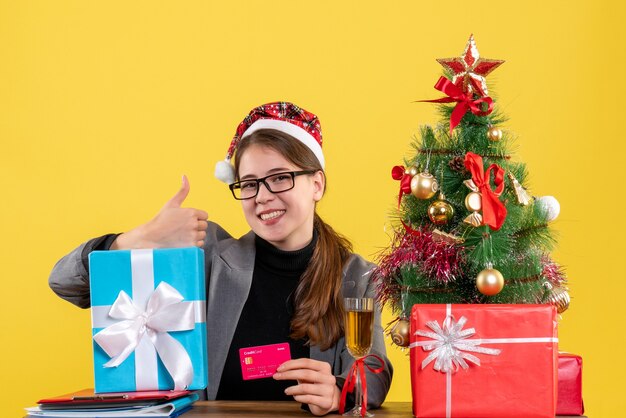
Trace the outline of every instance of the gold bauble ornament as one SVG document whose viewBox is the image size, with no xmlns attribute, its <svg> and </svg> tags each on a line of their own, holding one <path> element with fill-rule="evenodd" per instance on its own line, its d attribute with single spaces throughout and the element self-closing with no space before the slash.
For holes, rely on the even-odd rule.
<svg viewBox="0 0 626 418">
<path fill-rule="evenodd" d="M 503 289 L 504 285 L 504 278 L 498 270 L 493 268 L 489 263 L 487 268 L 481 271 L 478 275 L 476 279 L 476 285 L 480 293 L 487 296 L 493 296 L 499 293 Z"/>
<path fill-rule="evenodd" d="M 428 215 L 431 221 L 436 225 L 443 225 L 450 221 L 454 214 L 454 209 L 452 205 L 447 201 L 445 199 L 444 195 L 441 193 L 437 200 L 430 204 L 428 208 Z"/>
<path fill-rule="evenodd" d="M 409 176 L 414 176 L 418 174 L 419 172 L 418 167 L 414 166 L 413 166 L 409 168 L 405 171 L 405 173 L 411 175 Z"/>
<path fill-rule="evenodd" d="M 412 194 L 416 197 L 424 200 L 432 198 L 436 193 L 439 187 L 437 182 L 433 175 L 426 171 L 413 176 L 410 185 Z"/>
<path fill-rule="evenodd" d="M 557 309 L 557 312 L 560 314 L 566 311 L 569 307 L 570 302 L 570 298 L 569 294 L 565 288 L 559 287 L 551 289 L 551 293 L 548 300 L 550 304 L 554 305 Z"/>
<path fill-rule="evenodd" d="M 410 325 L 408 320 L 404 318 L 400 318 L 391 330 L 389 334 L 391 336 L 393 343 L 401 347 L 408 347 L 410 340 Z"/>
<path fill-rule="evenodd" d="M 503 135 L 502 130 L 494 126 L 490 127 L 487 133 L 489 140 L 494 141 L 499 141 L 501 140 Z"/>
</svg>

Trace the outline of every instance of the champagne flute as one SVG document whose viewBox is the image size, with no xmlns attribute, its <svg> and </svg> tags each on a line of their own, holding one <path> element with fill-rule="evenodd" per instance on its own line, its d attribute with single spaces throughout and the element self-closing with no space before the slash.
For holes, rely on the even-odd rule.
<svg viewBox="0 0 626 418">
<path fill-rule="evenodd" d="M 368 354 L 371 348 L 372 343 L 374 316 L 374 302 L 372 298 L 344 298 L 344 325 L 346 346 L 349 352 L 355 360 L 360 359 Z M 362 416 L 362 408 L 368 405 L 361 405 L 361 378 L 357 372 L 356 376 L 355 395 L 355 405 L 353 409 L 343 414 L 345 416 Z M 373 414 L 366 412 L 365 416 L 372 417 Z"/>
</svg>

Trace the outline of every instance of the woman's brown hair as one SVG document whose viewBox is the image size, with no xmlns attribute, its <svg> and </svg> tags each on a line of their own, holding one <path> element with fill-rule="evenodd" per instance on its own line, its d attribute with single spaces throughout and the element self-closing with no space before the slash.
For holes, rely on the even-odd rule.
<svg viewBox="0 0 626 418">
<path fill-rule="evenodd" d="M 301 278 L 294 295 L 295 310 L 291 322 L 291 337 L 295 339 L 306 338 L 309 344 L 319 346 L 321 350 L 326 350 L 336 343 L 343 334 L 343 308 L 341 287 L 344 265 L 352 251 L 351 243 L 327 224 L 315 212 L 314 219 L 314 228 L 319 235 L 311 259 Z M 238 177 L 240 158 L 249 146 L 258 145 L 273 149 L 302 170 L 323 170 L 320 163 L 311 150 L 298 140 L 283 132 L 271 129 L 260 129 L 241 140 L 234 159 L 235 171 Z"/>
</svg>

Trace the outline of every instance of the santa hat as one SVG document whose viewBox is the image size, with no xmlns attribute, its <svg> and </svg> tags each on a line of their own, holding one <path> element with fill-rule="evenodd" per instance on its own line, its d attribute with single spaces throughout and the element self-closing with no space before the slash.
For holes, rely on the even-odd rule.
<svg viewBox="0 0 626 418">
<path fill-rule="evenodd" d="M 275 129 L 290 135 L 304 144 L 315 154 L 323 169 L 325 164 L 322 148 L 322 135 L 320 123 L 317 116 L 289 102 L 273 102 L 256 107 L 249 113 L 239 125 L 228 150 L 225 160 L 217 162 L 215 170 L 215 177 L 228 184 L 235 182 L 235 172 L 233 166 L 230 162 L 242 139 L 260 129 Z"/>
</svg>

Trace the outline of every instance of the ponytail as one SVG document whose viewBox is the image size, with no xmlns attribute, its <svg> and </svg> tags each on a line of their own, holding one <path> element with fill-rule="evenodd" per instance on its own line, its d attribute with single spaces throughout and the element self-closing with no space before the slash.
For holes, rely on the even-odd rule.
<svg viewBox="0 0 626 418">
<path fill-rule="evenodd" d="M 318 239 L 310 262 L 301 279 L 294 296 L 295 312 L 291 322 L 292 339 L 308 338 L 308 344 L 319 346 L 321 350 L 326 350 L 336 343 L 343 334 L 343 308 L 341 287 L 343 275 L 343 267 L 352 252 L 352 245 L 346 238 L 336 232 L 331 226 L 327 224 L 315 212 L 314 221 L 314 226 L 318 234 Z"/>
</svg>

